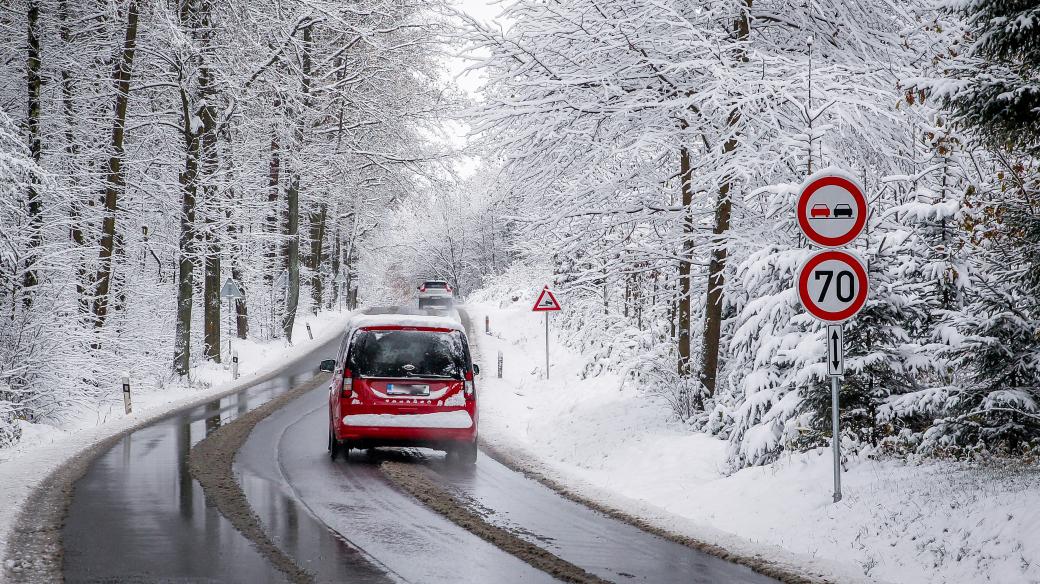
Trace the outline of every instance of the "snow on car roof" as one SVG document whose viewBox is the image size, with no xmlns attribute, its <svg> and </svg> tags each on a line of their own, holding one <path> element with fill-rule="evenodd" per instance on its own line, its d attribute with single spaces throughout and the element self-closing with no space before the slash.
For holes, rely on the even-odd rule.
<svg viewBox="0 0 1040 584">
<path fill-rule="evenodd" d="M 348 329 L 371 327 L 392 326 L 426 328 L 437 328 L 464 331 L 462 324 L 450 318 L 439 316 L 403 314 L 375 314 L 373 315 L 359 315 L 351 318 L 348 324 Z"/>
</svg>

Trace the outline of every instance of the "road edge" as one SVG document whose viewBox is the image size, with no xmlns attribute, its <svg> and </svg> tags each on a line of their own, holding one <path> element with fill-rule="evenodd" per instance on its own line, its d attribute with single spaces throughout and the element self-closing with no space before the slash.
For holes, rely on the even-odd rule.
<svg viewBox="0 0 1040 584">
<path fill-rule="evenodd" d="M 263 528 L 262 522 L 250 504 L 233 471 L 234 459 L 256 425 L 292 401 L 319 387 L 324 380 L 324 375 L 316 375 L 311 379 L 238 417 L 209 434 L 190 449 L 188 457 L 190 475 L 200 483 L 208 503 L 213 504 L 238 532 L 251 542 L 257 551 L 294 584 L 310 584 L 314 582 L 314 576 L 304 569 L 289 555 L 279 548 Z"/>
<path fill-rule="evenodd" d="M 75 451 L 31 486 L 29 494 L 20 502 L 17 517 L 6 535 L 6 544 L 0 558 L 0 581 L 16 584 L 46 584 L 64 581 L 63 570 L 64 553 L 61 536 L 75 484 L 85 474 L 92 463 L 127 435 L 167 418 L 266 382 L 280 375 L 283 369 L 310 358 L 327 342 L 342 335 L 342 328 L 332 327 L 324 334 L 314 339 L 311 347 L 268 369 L 202 396 L 193 396 L 172 404 L 169 409 L 153 412 L 128 426 L 113 425 L 110 435 L 104 433 L 93 442 Z"/>
</svg>

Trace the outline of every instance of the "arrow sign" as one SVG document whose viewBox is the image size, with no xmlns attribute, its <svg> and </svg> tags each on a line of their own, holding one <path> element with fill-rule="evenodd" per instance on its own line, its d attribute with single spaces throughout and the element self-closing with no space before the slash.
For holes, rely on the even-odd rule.
<svg viewBox="0 0 1040 584">
<path fill-rule="evenodd" d="M 844 355 L 843 326 L 839 324 L 827 326 L 828 352 L 828 356 L 827 363 L 829 376 L 842 376 L 844 373 Z"/>
<path fill-rule="evenodd" d="M 532 309 L 532 311 L 540 312 L 557 311 L 562 310 L 561 306 L 547 285 L 546 285 L 539 296 Z"/>
</svg>

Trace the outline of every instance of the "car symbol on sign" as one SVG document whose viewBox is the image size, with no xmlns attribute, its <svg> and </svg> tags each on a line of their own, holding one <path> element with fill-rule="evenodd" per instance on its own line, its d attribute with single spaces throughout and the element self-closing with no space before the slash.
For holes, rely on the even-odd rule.
<svg viewBox="0 0 1040 584">
<path fill-rule="evenodd" d="M 834 217 L 846 217 L 850 218 L 853 216 L 853 212 L 851 206 L 847 204 L 837 204 L 834 209 Z"/>
<path fill-rule="evenodd" d="M 811 218 L 826 217 L 830 217 L 830 210 L 828 206 L 824 204 L 815 204 L 812 208 L 810 214 Z"/>
</svg>

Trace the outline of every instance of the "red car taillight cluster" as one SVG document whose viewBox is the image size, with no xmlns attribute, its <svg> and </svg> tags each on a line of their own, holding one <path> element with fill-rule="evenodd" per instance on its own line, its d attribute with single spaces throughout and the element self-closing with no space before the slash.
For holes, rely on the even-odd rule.
<svg viewBox="0 0 1040 584">
<path fill-rule="evenodd" d="M 473 400 L 475 397 L 475 386 L 472 371 L 467 371 L 465 375 L 464 386 L 464 395 L 467 400 Z"/>
<path fill-rule="evenodd" d="M 342 385 L 341 390 L 341 397 L 349 399 L 353 397 L 353 381 L 350 370 L 344 370 L 344 376 Z"/>
</svg>

